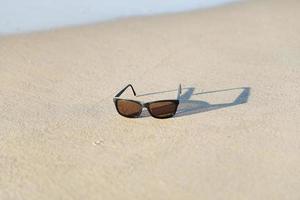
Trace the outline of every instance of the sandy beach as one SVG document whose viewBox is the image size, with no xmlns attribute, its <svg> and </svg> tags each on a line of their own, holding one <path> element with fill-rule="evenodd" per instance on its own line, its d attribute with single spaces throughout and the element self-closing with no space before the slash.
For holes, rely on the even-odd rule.
<svg viewBox="0 0 300 200">
<path fill-rule="evenodd" d="M 244 199 L 300 200 L 300 2 L 296 0 L 256 0 L 234 3 L 211 9 L 149 17 L 137 17 L 77 27 L 65 28 L 51 31 L 0 37 L 0 200 L 83 199 L 96 200 L 123 199 L 204 199 L 209 200 L 226 199 L 231 200 Z M 162 120 L 153 118 L 146 112 L 139 119 L 127 119 L 117 114 L 112 100 L 115 94 L 130 82 L 138 94 L 137 99 L 144 101 L 176 97 L 176 90 L 180 82 L 183 88 L 177 115 L 173 118 Z M 124 96 L 133 97 L 129 89 Z"/>
</svg>

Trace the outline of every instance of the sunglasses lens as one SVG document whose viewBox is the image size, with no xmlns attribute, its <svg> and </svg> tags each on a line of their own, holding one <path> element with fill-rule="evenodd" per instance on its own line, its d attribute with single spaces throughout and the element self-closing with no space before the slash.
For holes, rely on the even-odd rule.
<svg viewBox="0 0 300 200">
<path fill-rule="evenodd" d="M 138 103 L 133 101 L 125 100 L 117 100 L 116 106 L 120 114 L 126 117 L 128 117 L 132 118 L 137 117 L 141 114 L 142 110 L 142 106 Z"/>
<path fill-rule="evenodd" d="M 154 102 L 150 104 L 149 105 L 149 109 L 151 113 L 154 117 L 161 118 L 167 118 L 171 117 L 175 115 L 177 109 L 178 103 L 174 101 L 163 101 L 159 102 Z"/>
</svg>

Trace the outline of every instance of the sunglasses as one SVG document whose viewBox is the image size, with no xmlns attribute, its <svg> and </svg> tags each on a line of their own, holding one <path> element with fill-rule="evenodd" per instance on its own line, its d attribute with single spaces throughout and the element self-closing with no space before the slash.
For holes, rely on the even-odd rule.
<svg viewBox="0 0 300 200">
<path fill-rule="evenodd" d="M 126 99 L 120 98 L 121 94 L 129 87 L 132 89 L 134 96 L 136 96 L 136 92 L 131 84 L 128 84 L 127 86 L 118 93 L 117 93 L 113 99 L 117 112 L 122 116 L 129 118 L 136 118 L 140 116 L 142 112 L 143 108 L 147 108 L 148 111 L 152 117 L 162 119 L 173 117 L 176 114 L 177 108 L 179 104 L 179 99 L 181 92 L 181 85 L 179 85 L 176 99 L 166 100 L 161 100 L 148 102 L 144 103 L 140 101 L 130 100 L 132 99 Z"/>
</svg>

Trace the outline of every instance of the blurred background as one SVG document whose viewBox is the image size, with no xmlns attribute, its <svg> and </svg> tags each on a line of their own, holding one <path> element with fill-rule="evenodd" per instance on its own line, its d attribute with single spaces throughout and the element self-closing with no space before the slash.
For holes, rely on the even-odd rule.
<svg viewBox="0 0 300 200">
<path fill-rule="evenodd" d="M 59 27 L 92 23 L 98 22 L 99 21 L 110 20 L 122 17 L 145 15 L 151 15 L 164 13 L 177 12 L 188 10 L 206 8 L 216 6 L 235 1 L 236 0 L 166 0 L 162 1 L 158 0 L 109 0 L 86 0 L 84 1 L 74 0 L 0 0 L 0 35 L 5 35 L 14 33 L 35 31 L 38 30 L 45 30 Z"/>
</svg>

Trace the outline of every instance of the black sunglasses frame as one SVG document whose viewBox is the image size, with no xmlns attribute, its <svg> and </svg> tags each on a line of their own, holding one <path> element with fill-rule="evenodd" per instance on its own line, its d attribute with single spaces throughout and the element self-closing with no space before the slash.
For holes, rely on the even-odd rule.
<svg viewBox="0 0 300 200">
<path fill-rule="evenodd" d="M 128 99 L 120 98 L 121 94 L 129 87 L 131 87 L 132 90 L 135 97 L 136 95 L 136 93 L 132 85 L 130 84 L 129 84 L 119 92 L 117 93 L 113 99 L 117 112 L 122 116 L 128 118 L 138 118 L 142 112 L 143 108 L 146 108 L 151 116 L 158 119 L 164 119 L 173 117 L 176 114 L 178 106 L 180 102 L 179 100 L 182 88 L 181 90 L 181 85 L 180 83 L 178 88 L 177 95 L 177 99 L 169 99 L 153 101 L 144 103 L 144 102 Z M 160 117 L 160 116 L 153 115 L 152 111 L 151 113 L 150 105 L 154 103 L 159 103 L 161 102 L 173 102 L 176 107 L 176 109 L 173 115 L 165 116 Z M 136 103 L 140 105 L 141 106 L 141 110 L 139 114 L 135 116 L 131 117 L 132 116 L 127 116 L 123 114 L 119 111 L 118 105 L 118 101 L 120 100 L 124 100 Z"/>
</svg>

